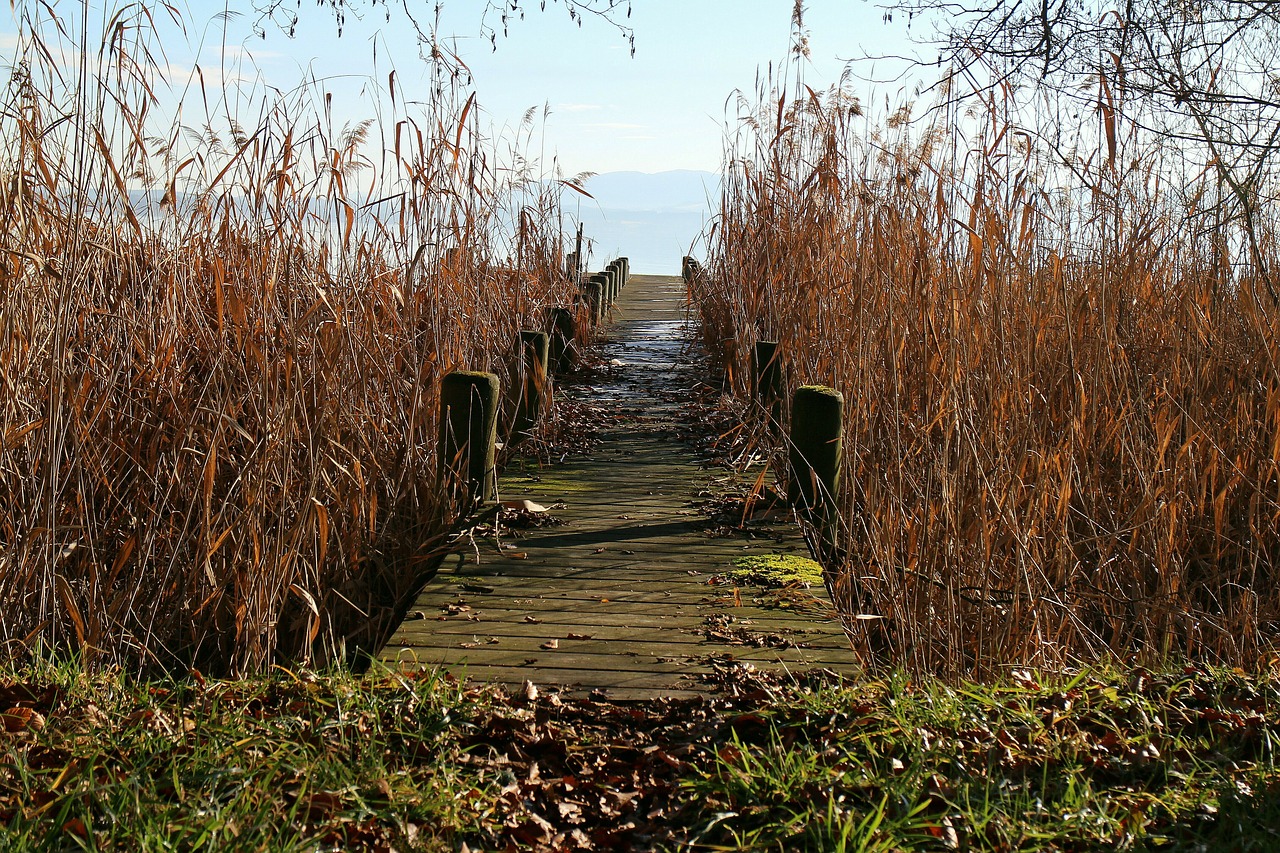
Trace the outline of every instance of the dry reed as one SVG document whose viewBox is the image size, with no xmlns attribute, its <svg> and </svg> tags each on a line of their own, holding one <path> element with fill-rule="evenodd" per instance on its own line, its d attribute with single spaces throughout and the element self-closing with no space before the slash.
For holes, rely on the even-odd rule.
<svg viewBox="0 0 1280 853">
<path fill-rule="evenodd" d="M 1253 667 L 1269 661 L 1280 626 L 1280 592 L 1274 578 L 1280 553 L 1280 433 L 1279 312 L 1243 258 L 1242 235 L 1221 213 L 1213 180 L 1168 168 L 1181 153 L 1135 135 L 1076 155 L 1064 170 L 1016 123 L 1012 105 L 991 100 L 966 115 L 952 102 L 921 122 L 902 110 L 875 127 L 849 95 L 764 84 L 728 142 L 726 181 L 708 266 L 694 287 L 707 339 L 742 394 L 751 346 L 759 338 L 782 341 L 792 386 L 816 381 L 842 390 L 847 402 L 840 556 L 826 569 L 829 583 L 865 659 L 937 674 L 983 676 L 1008 665 L 1053 667 L 1080 660 L 1187 657 Z"/>
<path fill-rule="evenodd" d="M 177 107 L 154 58 L 162 55 L 146 6 L 132 5 L 102 22 L 101 50 L 86 22 L 52 20 L 41 6 L 27 11 L 0 122 L 4 179 L 0 207 L 0 437 L 0 636 L 23 647 L 74 648 L 89 661 L 247 673 L 281 661 L 330 661 L 377 640 L 398 605 L 431 568 L 460 509 L 443 503 L 434 479 L 438 378 L 455 367 L 504 371 L 521 327 L 542 327 L 545 307 L 570 298 L 561 268 L 558 200 L 524 171 L 499 168 L 499 141 L 481 135 L 474 101 L 442 58 L 411 111 L 391 74 L 380 121 L 335 130 L 319 82 L 285 94 L 230 79 L 213 104 L 196 84 Z"/>
</svg>

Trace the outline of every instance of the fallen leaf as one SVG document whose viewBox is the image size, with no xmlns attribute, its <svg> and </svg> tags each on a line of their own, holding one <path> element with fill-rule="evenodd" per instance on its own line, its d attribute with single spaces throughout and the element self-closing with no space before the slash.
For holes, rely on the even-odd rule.
<svg viewBox="0 0 1280 853">
<path fill-rule="evenodd" d="M 570 632 L 572 633 L 568 633 L 566 639 L 573 640 L 588 640 L 592 639 L 592 635 L 588 635 L 575 633 Z"/>
<path fill-rule="evenodd" d="M 522 560 L 528 559 L 528 552 L 515 552 L 508 555 L 509 559 Z"/>
<path fill-rule="evenodd" d="M 531 624 L 538 624 L 544 621 L 540 619 L 531 615 L 526 615 L 523 620 L 525 622 Z"/>
<path fill-rule="evenodd" d="M 6 710 L 0 715 L 0 728 L 7 732 L 12 733 L 23 731 L 29 728 L 37 731 L 42 730 L 45 720 L 39 713 L 30 708 L 20 707 L 14 707 Z"/>
<path fill-rule="evenodd" d="M 553 650 L 558 649 L 558 639 L 551 639 L 541 644 L 540 648 L 547 650 Z"/>
<path fill-rule="evenodd" d="M 327 818 L 335 812 L 342 803 L 338 794 L 321 791 L 311 795 L 306 804 L 306 814 L 308 819 L 313 822 Z"/>
</svg>

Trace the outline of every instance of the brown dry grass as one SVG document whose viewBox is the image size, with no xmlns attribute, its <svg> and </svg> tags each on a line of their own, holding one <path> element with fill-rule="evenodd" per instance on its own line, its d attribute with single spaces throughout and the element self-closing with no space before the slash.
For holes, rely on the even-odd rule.
<svg viewBox="0 0 1280 853">
<path fill-rule="evenodd" d="M 966 118 L 954 106 L 912 123 L 904 111 L 875 128 L 845 94 L 798 91 L 796 98 L 765 85 L 729 142 L 726 184 L 707 275 L 695 285 L 706 334 L 742 394 L 754 340 L 779 339 L 787 352 L 790 388 L 812 381 L 835 386 L 846 398 L 841 557 L 827 572 L 843 612 L 886 617 L 849 621 L 867 660 L 899 662 L 917 671 L 974 675 L 1017 664 L 1055 666 L 1073 660 L 1181 655 L 1254 667 L 1275 648 L 1280 608 L 1276 578 L 1280 516 L 1280 313 L 1241 259 L 1242 236 L 1213 203 L 1220 188 L 1201 176 L 1170 182 L 1172 151 L 1134 135 L 1112 159 L 1104 148 L 1079 153 L 1069 182 L 1013 119 L 1011 105 L 992 102 Z"/>
<path fill-rule="evenodd" d="M 40 9 L 28 11 L 0 123 L 4 154 L 0 228 L 0 637 L 24 647 L 74 648 L 93 661 L 250 672 L 279 660 L 332 661 L 375 638 L 399 601 L 428 571 L 459 508 L 443 504 L 434 480 L 438 378 L 456 367 L 504 372 L 520 327 L 543 327 L 545 307 L 569 299 L 561 265 L 558 200 L 531 187 L 528 174 L 499 168 L 499 144 L 480 135 L 473 102 L 441 60 L 424 102 L 408 110 L 392 76 L 381 123 L 334 129 L 317 85 L 281 95 L 247 84 L 240 114 L 190 93 L 183 114 L 203 116 L 195 127 L 175 123 L 171 91 L 158 72 L 159 46 L 145 7 L 135 6 L 103 25 L 102 49 L 88 29 L 71 37 Z"/>
</svg>

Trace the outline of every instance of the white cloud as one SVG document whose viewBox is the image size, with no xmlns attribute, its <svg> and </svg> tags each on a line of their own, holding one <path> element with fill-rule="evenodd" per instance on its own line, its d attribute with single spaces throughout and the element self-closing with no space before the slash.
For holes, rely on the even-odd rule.
<svg viewBox="0 0 1280 853">
<path fill-rule="evenodd" d="M 581 112 L 596 111 L 602 109 L 602 105 L 596 104 L 564 103 L 554 105 L 556 110 L 567 112 Z"/>
</svg>

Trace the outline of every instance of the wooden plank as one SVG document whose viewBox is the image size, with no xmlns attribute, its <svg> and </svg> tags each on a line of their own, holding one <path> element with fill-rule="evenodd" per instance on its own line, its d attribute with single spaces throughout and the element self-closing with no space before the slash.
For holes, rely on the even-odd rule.
<svg viewBox="0 0 1280 853">
<path fill-rule="evenodd" d="M 767 633 L 787 630 L 816 631 L 835 637 L 843 642 L 843 632 L 837 622 L 819 618 L 805 619 L 803 615 L 787 611 L 753 612 L 751 616 L 739 615 L 737 608 L 700 609 L 629 603 L 626 608 L 568 609 L 534 609 L 526 606 L 477 608 L 462 614 L 447 616 L 441 612 L 413 611 L 400 630 L 420 634 L 440 633 L 445 626 L 490 625 L 510 623 L 560 625 L 569 630 L 577 628 L 645 628 L 703 624 L 706 616 L 716 611 L 728 613 L 740 621 L 735 622 L 756 631 Z M 528 623 L 526 619 L 537 619 L 536 623 Z"/>
<path fill-rule="evenodd" d="M 649 649 L 625 652 L 611 651 L 553 653 L 514 649 L 487 648 L 483 646 L 471 649 L 402 647 L 413 652 L 398 658 L 427 666 L 508 667 L 525 671 L 522 677 L 537 680 L 528 673 L 549 668 L 573 673 L 585 684 L 599 684 L 599 673 L 672 674 L 687 674 L 691 672 L 711 672 L 714 661 L 737 661 L 770 668 L 784 664 L 797 669 L 820 667 L 834 663 L 841 666 L 839 657 L 792 649 L 709 649 L 682 651 L 675 649 Z"/>
<path fill-rule="evenodd" d="M 433 632 L 430 637 L 432 648 L 501 651 L 584 653 L 615 654 L 622 653 L 661 656 L 681 653 L 702 654 L 710 647 L 722 650 L 752 650 L 771 647 L 735 644 L 708 637 L 708 632 L 697 630 L 631 630 L 624 632 L 609 632 L 597 627 L 591 628 L 579 627 L 573 631 L 470 630 Z M 822 635 L 751 631 L 752 636 L 780 635 L 795 641 L 800 652 L 834 651 L 845 654 L 848 645 Z M 404 632 L 399 646 L 416 647 L 413 633 Z M 559 643 L 556 649 L 543 648 L 551 642 Z"/>
<path fill-rule="evenodd" d="M 546 613 L 551 619 L 532 617 L 535 621 L 506 616 L 495 619 L 462 620 L 458 619 L 424 620 L 420 629 L 415 630 L 415 622 L 404 622 L 401 634 L 461 635 L 472 634 L 496 634 L 500 637 L 565 637 L 569 634 L 587 633 L 597 639 L 627 640 L 650 637 L 670 639 L 672 631 L 691 631 L 724 630 L 710 628 L 707 621 L 688 616 L 655 617 L 651 620 L 639 620 L 624 614 L 608 620 L 595 619 L 588 621 L 575 618 L 577 613 L 559 613 L 560 619 L 552 619 L 557 613 Z M 820 625 L 806 625 L 801 622 L 759 621 L 731 622 L 727 629 L 743 629 L 755 634 L 780 634 L 793 635 L 797 638 L 837 638 L 836 634 Z"/>
</svg>

